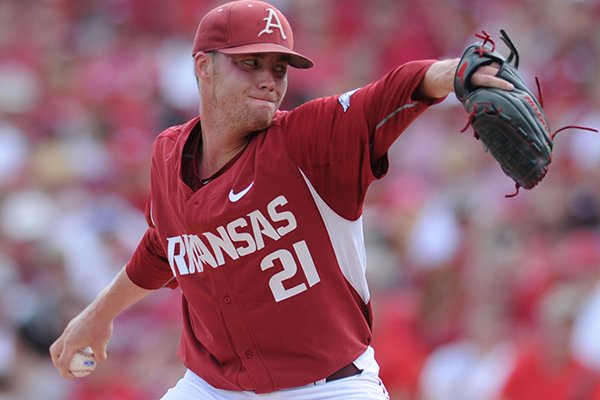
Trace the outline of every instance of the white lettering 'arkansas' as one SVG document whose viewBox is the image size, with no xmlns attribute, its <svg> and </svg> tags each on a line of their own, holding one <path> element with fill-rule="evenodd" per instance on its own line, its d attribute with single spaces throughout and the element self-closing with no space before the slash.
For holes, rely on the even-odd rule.
<svg viewBox="0 0 600 400">
<path fill-rule="evenodd" d="M 237 218 L 225 225 L 217 227 L 213 232 L 204 232 L 199 235 L 193 234 L 184 234 L 167 238 L 167 258 L 174 276 L 204 272 L 205 265 L 216 269 L 223 265 L 229 260 L 235 260 L 253 253 L 265 247 L 265 239 L 278 240 L 283 236 L 291 232 L 297 228 L 297 219 L 291 211 L 282 209 L 289 201 L 283 196 L 278 196 L 266 205 L 266 213 L 260 210 L 255 210 L 242 217 Z"/>
</svg>

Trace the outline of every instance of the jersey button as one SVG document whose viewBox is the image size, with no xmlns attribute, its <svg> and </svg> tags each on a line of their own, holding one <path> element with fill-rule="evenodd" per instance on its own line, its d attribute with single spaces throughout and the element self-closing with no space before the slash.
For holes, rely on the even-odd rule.
<svg viewBox="0 0 600 400">
<path fill-rule="evenodd" d="M 253 357 L 253 353 L 250 351 L 246 351 L 245 355 L 247 359 L 251 359 Z"/>
<path fill-rule="evenodd" d="M 223 298 L 223 302 L 226 304 L 227 304 L 231 303 L 232 299 L 230 298 L 232 297 L 226 296 Z"/>
</svg>

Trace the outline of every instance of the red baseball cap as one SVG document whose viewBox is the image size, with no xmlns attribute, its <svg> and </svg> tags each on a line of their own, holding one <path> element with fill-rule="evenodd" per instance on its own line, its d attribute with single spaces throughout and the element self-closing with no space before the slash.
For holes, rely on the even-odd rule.
<svg viewBox="0 0 600 400">
<path fill-rule="evenodd" d="M 200 52 L 217 51 L 227 54 L 244 54 L 273 52 L 285 54 L 289 57 L 289 65 L 298 68 L 309 68 L 313 66 L 313 61 L 301 54 L 293 51 L 293 34 L 290 24 L 282 13 L 275 7 L 265 2 L 252 0 L 241 0 L 227 3 L 217 7 L 207 13 L 201 21 L 197 29 L 193 45 L 193 54 Z"/>
</svg>

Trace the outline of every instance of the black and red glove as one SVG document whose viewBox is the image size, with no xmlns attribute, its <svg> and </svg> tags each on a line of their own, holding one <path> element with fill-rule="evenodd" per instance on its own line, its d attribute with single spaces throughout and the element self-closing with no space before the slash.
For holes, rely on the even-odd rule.
<svg viewBox="0 0 600 400">
<path fill-rule="evenodd" d="M 483 42 L 468 46 L 461 58 L 455 75 L 454 86 L 456 96 L 464 106 L 469 116 L 469 124 L 473 129 L 476 137 L 499 163 L 504 173 L 515 181 L 517 189 L 521 187 L 528 189 L 535 187 L 546 175 L 551 159 L 553 144 L 551 131 L 542 107 L 536 98 L 524 83 L 518 71 L 519 59 L 518 52 L 505 31 L 501 30 L 501 38 L 509 48 L 511 52 L 507 59 L 495 51 L 495 44 L 488 34 L 477 35 Z M 487 87 L 475 87 L 470 79 L 478 68 L 492 64 L 500 68 L 496 76 L 513 84 L 514 90 L 505 90 Z"/>
</svg>

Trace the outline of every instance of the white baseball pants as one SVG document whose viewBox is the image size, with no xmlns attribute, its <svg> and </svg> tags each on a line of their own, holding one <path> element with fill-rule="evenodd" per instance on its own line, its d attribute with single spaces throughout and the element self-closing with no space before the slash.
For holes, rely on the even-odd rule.
<svg viewBox="0 0 600 400">
<path fill-rule="evenodd" d="M 161 400 L 281 400 L 389 400 L 389 395 L 378 375 L 379 367 L 374 357 L 374 350 L 370 346 L 354 363 L 358 368 L 364 370 L 360 374 L 329 382 L 319 382 L 299 387 L 287 389 L 265 394 L 258 394 L 246 391 L 233 391 L 214 388 L 201 378 L 189 370 L 185 374 L 174 387 L 168 390 Z"/>
</svg>

